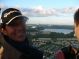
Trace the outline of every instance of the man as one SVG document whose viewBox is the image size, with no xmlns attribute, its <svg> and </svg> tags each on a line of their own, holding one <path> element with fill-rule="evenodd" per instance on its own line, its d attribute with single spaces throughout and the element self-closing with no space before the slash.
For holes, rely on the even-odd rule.
<svg viewBox="0 0 79 59">
<path fill-rule="evenodd" d="M 55 57 L 57 58 L 55 59 L 79 59 L 79 48 L 77 47 L 73 47 L 73 44 L 69 46 L 62 49 L 57 52 L 56 53 Z M 77 39 L 78 43 L 79 41 L 79 9 L 75 12 L 74 17 L 74 29 L 75 35 Z M 78 44 L 78 46 L 79 46 L 79 45 Z"/>
<path fill-rule="evenodd" d="M 4 10 L 1 17 L 2 21 L 1 27 L 1 31 L 0 42 L 3 46 L 3 50 L 1 55 L 1 59 L 43 59 L 43 53 L 30 45 L 29 42 L 29 41 L 26 34 L 26 30 L 27 26 L 26 28 L 26 23 L 28 19 L 27 17 L 23 16 L 21 12 L 17 9 L 13 8 L 9 8 L 5 10 Z"/>
</svg>

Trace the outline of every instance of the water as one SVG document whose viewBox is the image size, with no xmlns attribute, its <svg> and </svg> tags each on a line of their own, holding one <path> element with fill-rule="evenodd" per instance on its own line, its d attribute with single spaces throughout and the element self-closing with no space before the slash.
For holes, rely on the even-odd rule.
<svg viewBox="0 0 79 59">
<path fill-rule="evenodd" d="M 51 32 L 55 32 L 67 34 L 73 31 L 72 29 L 45 29 L 41 31 Z"/>
</svg>

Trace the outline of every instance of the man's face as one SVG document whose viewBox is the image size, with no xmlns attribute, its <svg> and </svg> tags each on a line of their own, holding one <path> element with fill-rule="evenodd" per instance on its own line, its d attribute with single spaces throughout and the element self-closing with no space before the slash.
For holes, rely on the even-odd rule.
<svg viewBox="0 0 79 59">
<path fill-rule="evenodd" d="M 26 37 L 26 26 L 25 22 L 18 20 L 14 22 L 17 22 L 12 25 L 6 25 L 6 26 L 3 32 L 6 34 L 4 35 L 8 35 L 7 36 L 15 41 L 20 42 L 24 41 Z"/>
<path fill-rule="evenodd" d="M 75 24 L 75 37 L 76 35 L 78 42 L 79 40 L 79 24 Z"/>
</svg>

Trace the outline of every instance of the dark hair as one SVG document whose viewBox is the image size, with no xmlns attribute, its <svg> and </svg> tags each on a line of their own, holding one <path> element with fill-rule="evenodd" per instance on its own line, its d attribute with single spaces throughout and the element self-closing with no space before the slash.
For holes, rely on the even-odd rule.
<svg viewBox="0 0 79 59">
<path fill-rule="evenodd" d="M 74 21 L 76 24 L 77 26 L 79 23 L 79 9 L 75 12 L 74 17 Z"/>
</svg>

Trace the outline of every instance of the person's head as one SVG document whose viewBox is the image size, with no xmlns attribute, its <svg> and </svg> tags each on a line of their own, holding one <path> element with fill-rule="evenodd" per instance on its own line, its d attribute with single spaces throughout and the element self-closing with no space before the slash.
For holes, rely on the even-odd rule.
<svg viewBox="0 0 79 59">
<path fill-rule="evenodd" d="M 15 41 L 20 42 L 24 41 L 26 37 L 26 21 L 29 19 L 27 17 L 23 16 L 21 12 L 17 9 L 13 8 L 7 8 L 9 9 L 4 10 L 1 17 L 2 21 L 2 30 L 1 31 L 2 33 L 10 38 Z"/>
<path fill-rule="evenodd" d="M 77 38 L 79 42 L 79 9 L 75 12 L 74 17 L 74 23 L 75 31 L 74 29 L 75 33 L 75 35 Z"/>
</svg>

